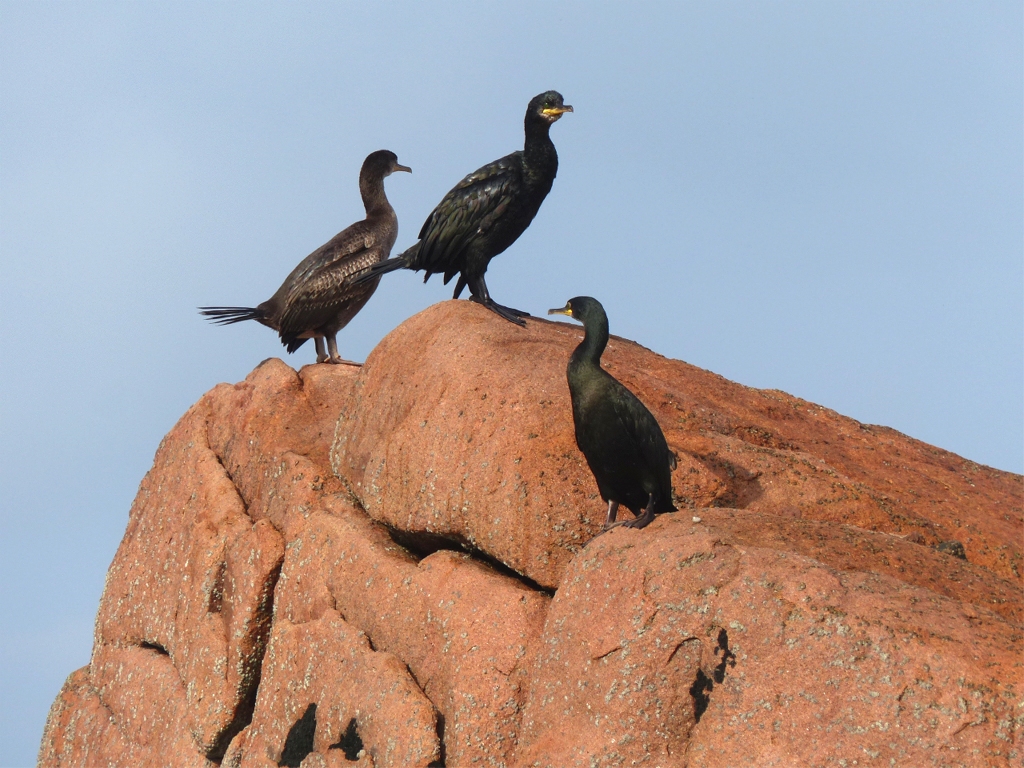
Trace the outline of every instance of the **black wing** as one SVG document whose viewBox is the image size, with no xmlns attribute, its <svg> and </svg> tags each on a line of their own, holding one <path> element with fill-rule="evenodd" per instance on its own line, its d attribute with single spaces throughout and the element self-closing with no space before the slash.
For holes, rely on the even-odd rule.
<svg viewBox="0 0 1024 768">
<path fill-rule="evenodd" d="M 419 235 L 420 241 L 415 267 L 432 272 L 457 272 L 460 268 L 460 258 L 475 240 L 485 235 L 504 214 L 523 185 L 522 151 L 517 151 L 487 165 L 468 175 L 446 194 L 424 223 Z"/>
<path fill-rule="evenodd" d="M 627 388 L 620 384 L 626 396 L 616 401 L 615 406 L 616 414 L 640 456 L 648 481 L 653 486 L 647 490 L 655 492 L 657 513 L 676 510 L 672 500 L 671 472 L 676 466 L 677 460 L 675 455 L 669 448 L 663 432 L 656 418 L 646 406 Z"/>
<path fill-rule="evenodd" d="M 586 413 L 577 419 L 577 440 L 591 467 L 603 496 L 621 502 L 635 512 L 647 505 L 647 493 L 653 490 L 668 500 L 668 506 L 657 510 L 662 512 L 671 507 L 671 482 L 670 473 L 674 460 L 657 420 L 641 401 L 620 382 L 604 372 L 601 384 L 602 396 L 594 397 Z"/>
<path fill-rule="evenodd" d="M 627 388 L 622 386 L 622 397 L 614 399 L 614 409 L 619 422 L 638 455 L 642 456 L 645 464 L 653 469 L 674 463 L 674 458 L 669 450 L 663 433 L 656 419 L 647 407 Z"/>
</svg>

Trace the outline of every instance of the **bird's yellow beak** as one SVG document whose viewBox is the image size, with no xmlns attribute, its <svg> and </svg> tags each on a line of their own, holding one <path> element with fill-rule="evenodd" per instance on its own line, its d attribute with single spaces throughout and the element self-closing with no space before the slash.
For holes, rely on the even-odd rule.
<svg viewBox="0 0 1024 768">
<path fill-rule="evenodd" d="M 412 173 L 412 169 L 410 167 L 402 165 L 396 163 L 394 167 L 394 171 L 402 171 Z"/>
<path fill-rule="evenodd" d="M 544 116 L 558 118 L 565 113 L 574 111 L 572 105 L 562 105 L 564 106 L 546 108 L 541 111 Z"/>
<path fill-rule="evenodd" d="M 571 305 L 567 303 L 565 307 L 557 309 L 548 309 L 548 315 L 564 315 L 572 317 L 572 310 Z"/>
</svg>

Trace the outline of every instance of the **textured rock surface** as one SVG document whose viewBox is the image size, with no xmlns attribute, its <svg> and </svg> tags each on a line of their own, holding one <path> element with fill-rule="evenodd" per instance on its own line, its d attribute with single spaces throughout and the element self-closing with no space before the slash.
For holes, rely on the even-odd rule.
<svg viewBox="0 0 1024 768">
<path fill-rule="evenodd" d="M 374 745 L 376 764 L 415 767 L 428 765 L 440 756 L 434 709 L 398 657 L 372 650 L 365 635 L 347 623 L 336 611 L 326 610 L 319 618 L 297 624 L 279 617 L 263 664 L 263 677 L 252 724 L 248 727 L 237 764 L 257 766 L 277 766 L 306 757 L 310 750 L 329 760 L 336 749 L 349 761 L 366 755 L 362 740 Z"/>
<path fill-rule="evenodd" d="M 739 541 L 731 534 L 736 519 L 763 517 L 709 509 L 698 524 L 677 515 L 659 518 L 653 536 L 619 529 L 594 541 L 571 565 L 552 604 L 526 712 L 518 757 L 521 764 L 549 766 L 586 765 L 594 757 L 604 765 L 777 766 L 824 764 L 839 756 L 870 763 L 922 766 L 1007 761 L 1013 748 L 1015 707 L 1007 681 L 1020 680 L 1021 660 L 1005 652 L 1020 641 L 1015 630 L 989 611 L 963 610 L 959 603 L 885 575 L 844 569 L 791 552 Z M 805 532 L 796 524 L 789 531 L 794 538 Z"/>
<path fill-rule="evenodd" d="M 1022 759 L 1022 478 L 964 460 L 885 428 L 868 426 L 780 392 L 752 390 L 614 338 L 605 362 L 655 412 L 680 460 L 672 480 L 680 510 L 639 531 L 619 529 L 595 538 L 605 510 L 574 443 L 564 367 L 582 329 L 534 320 L 521 330 L 468 302 L 446 302 L 407 321 L 376 348 L 364 367 L 309 366 L 298 374 L 276 359 L 262 364 L 243 383 L 211 389 L 167 435 L 138 493 L 101 602 L 91 663 L 70 676 L 50 713 L 40 752 L 42 766 L 578 766 L 874 765 L 1015 765 Z"/>
</svg>

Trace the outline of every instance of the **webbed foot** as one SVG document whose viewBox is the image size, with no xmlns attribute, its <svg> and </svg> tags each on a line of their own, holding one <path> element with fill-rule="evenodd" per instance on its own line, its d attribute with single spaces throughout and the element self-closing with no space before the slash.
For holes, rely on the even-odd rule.
<svg viewBox="0 0 1024 768">
<path fill-rule="evenodd" d="M 528 313 L 501 305 L 489 299 L 485 300 L 475 295 L 471 295 L 470 300 L 480 304 L 494 312 L 504 319 L 520 326 L 525 327 L 526 323 L 522 318 L 531 316 Z"/>
<path fill-rule="evenodd" d="M 608 520 L 605 526 L 605 530 L 621 526 L 627 527 L 633 529 L 642 529 L 651 523 L 655 519 L 654 506 L 654 495 L 650 494 L 648 504 L 641 515 L 637 516 L 633 520 L 614 522 L 615 514 L 612 509 L 612 502 L 609 503 Z"/>
</svg>

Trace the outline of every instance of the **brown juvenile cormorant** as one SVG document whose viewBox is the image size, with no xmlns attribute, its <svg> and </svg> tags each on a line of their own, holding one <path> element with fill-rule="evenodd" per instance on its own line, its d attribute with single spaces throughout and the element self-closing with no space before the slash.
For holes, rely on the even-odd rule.
<svg viewBox="0 0 1024 768">
<path fill-rule="evenodd" d="M 656 514 L 677 510 L 672 502 L 671 471 L 677 463 L 654 416 L 633 393 L 601 367 L 600 360 L 609 338 L 609 328 L 606 314 L 600 302 L 590 297 L 577 297 L 570 300 L 563 309 L 550 309 L 548 314 L 565 314 L 584 323 L 585 337 L 571 355 L 566 371 L 571 396 L 577 445 L 584 455 L 597 482 L 600 495 L 608 504 L 605 528 L 614 527 L 619 504 L 624 505 L 634 513 L 635 519 L 617 524 L 633 528 L 643 528 L 651 522 Z"/>
<path fill-rule="evenodd" d="M 379 150 L 367 156 L 360 171 L 359 186 L 367 218 L 351 225 L 308 256 L 292 271 L 273 297 L 255 307 L 201 307 L 201 314 L 211 317 L 219 324 L 229 324 L 246 320 L 255 320 L 277 331 L 288 352 L 293 352 L 314 337 L 318 362 L 346 363 L 338 354 L 336 335 L 360 310 L 376 290 L 379 280 L 357 283 L 348 282 L 349 277 L 387 258 L 396 240 L 398 229 L 397 217 L 385 194 L 384 179 L 394 171 L 412 172 L 409 167 L 398 164 L 396 154 L 387 150 Z"/>
<path fill-rule="evenodd" d="M 530 314 L 498 304 L 491 299 L 484 278 L 490 260 L 507 249 L 529 226 L 550 189 L 556 175 L 558 163 L 557 153 L 549 135 L 550 126 L 573 107 L 563 104 L 563 97 L 555 91 L 548 91 L 533 98 L 529 103 L 525 118 L 525 145 L 523 150 L 514 152 L 471 173 L 449 191 L 424 222 L 417 243 L 398 256 L 378 264 L 355 280 L 362 281 L 399 269 L 424 270 L 424 282 L 434 273 L 443 273 L 445 285 L 459 273 L 453 299 L 458 298 L 465 287 L 469 287 L 472 299 L 515 324 L 526 325 L 522 318 Z"/>
</svg>

